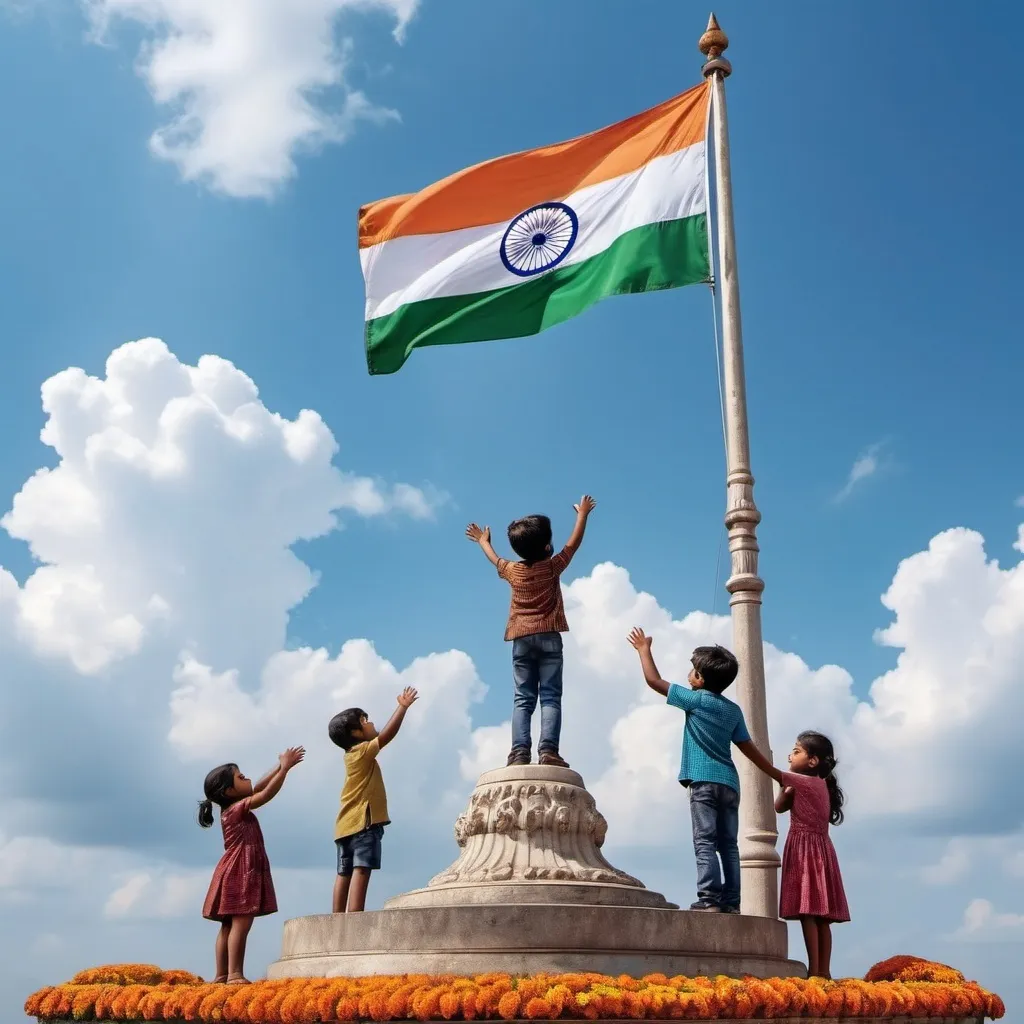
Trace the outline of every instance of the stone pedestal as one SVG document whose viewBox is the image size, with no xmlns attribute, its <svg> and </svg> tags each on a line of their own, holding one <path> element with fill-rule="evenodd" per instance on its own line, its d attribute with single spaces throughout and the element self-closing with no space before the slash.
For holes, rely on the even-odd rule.
<svg viewBox="0 0 1024 1024">
<path fill-rule="evenodd" d="M 477 974 L 498 971 L 520 974 L 590 971 L 611 974 L 804 976 L 803 966 L 787 958 L 787 926 L 779 920 L 683 911 L 609 863 L 601 852 L 608 826 L 576 771 L 551 767 L 523 766 L 489 771 L 480 778 L 465 813 L 455 823 L 459 858 L 422 888 L 390 899 L 381 911 L 300 918 L 285 922 L 282 957 L 268 968 L 268 977 L 425 973 L 432 974 Z"/>
</svg>

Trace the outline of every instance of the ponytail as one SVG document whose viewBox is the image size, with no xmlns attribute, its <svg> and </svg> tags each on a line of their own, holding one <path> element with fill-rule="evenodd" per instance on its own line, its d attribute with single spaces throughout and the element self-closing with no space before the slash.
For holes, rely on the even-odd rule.
<svg viewBox="0 0 1024 1024">
<path fill-rule="evenodd" d="M 839 826 L 844 820 L 845 816 L 842 809 L 845 798 L 832 769 L 825 779 L 828 790 L 830 802 L 830 824 Z M 838 762 L 833 761 L 833 765 Z"/>
<path fill-rule="evenodd" d="M 845 815 L 843 809 L 845 798 L 834 772 L 838 762 L 835 756 L 832 742 L 823 734 L 812 731 L 805 731 L 798 736 L 796 742 L 811 756 L 817 758 L 818 765 L 813 774 L 825 781 L 830 799 L 830 824 L 839 825 L 844 821 Z"/>
<path fill-rule="evenodd" d="M 197 817 L 198 824 L 203 828 L 211 828 L 214 822 L 213 807 L 212 803 L 208 798 L 200 802 Z"/>
<path fill-rule="evenodd" d="M 214 824 L 213 804 L 217 804 L 222 809 L 231 804 L 232 800 L 227 795 L 227 791 L 233 788 L 235 773 L 239 768 L 235 763 L 227 763 L 216 768 L 209 772 L 204 782 L 204 789 L 205 799 L 199 803 L 197 818 L 198 824 L 203 828 L 209 828 Z"/>
</svg>

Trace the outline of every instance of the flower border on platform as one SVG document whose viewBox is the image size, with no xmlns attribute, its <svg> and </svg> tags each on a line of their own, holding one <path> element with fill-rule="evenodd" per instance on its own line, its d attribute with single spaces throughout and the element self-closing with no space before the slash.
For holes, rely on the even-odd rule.
<svg viewBox="0 0 1024 1024">
<path fill-rule="evenodd" d="M 1001 999 L 948 967 L 903 956 L 876 966 L 868 976 L 940 977 L 944 980 L 864 980 L 689 978 L 654 974 L 638 979 L 584 973 L 519 977 L 498 973 L 469 977 L 413 975 L 389 977 L 283 979 L 240 986 L 209 984 L 183 971 L 163 972 L 151 965 L 117 965 L 84 971 L 67 984 L 42 989 L 26 1000 L 25 1013 L 42 1021 L 129 1021 L 242 1022 L 246 1024 L 316 1024 L 335 1021 L 474 1020 L 702 1020 L 788 1018 L 1001 1018 L 1006 1011 Z"/>
</svg>

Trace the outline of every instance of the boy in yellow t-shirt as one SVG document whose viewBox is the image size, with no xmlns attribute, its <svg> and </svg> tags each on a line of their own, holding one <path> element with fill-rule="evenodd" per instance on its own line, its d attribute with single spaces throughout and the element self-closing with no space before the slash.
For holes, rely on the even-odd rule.
<svg viewBox="0 0 1024 1024">
<path fill-rule="evenodd" d="M 397 697 L 397 707 L 380 733 L 361 708 L 350 708 L 334 716 L 330 721 L 328 731 L 331 740 L 345 751 L 346 776 L 340 799 L 340 808 L 336 821 L 337 874 L 333 895 L 333 913 L 363 911 L 371 871 L 381 868 L 381 842 L 384 826 L 389 823 L 385 789 L 377 755 L 397 734 L 408 709 L 417 698 L 417 691 L 410 686 Z"/>
</svg>

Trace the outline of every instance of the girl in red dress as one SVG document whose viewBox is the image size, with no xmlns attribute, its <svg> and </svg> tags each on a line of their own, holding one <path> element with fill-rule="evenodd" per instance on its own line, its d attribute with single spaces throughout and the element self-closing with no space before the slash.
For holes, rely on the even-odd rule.
<svg viewBox="0 0 1024 1024">
<path fill-rule="evenodd" d="M 831 924 L 850 921 L 850 917 L 837 857 L 829 833 L 829 825 L 842 824 L 844 796 L 835 776 L 836 759 L 831 741 L 820 733 L 809 731 L 799 734 L 788 760 L 790 771 L 784 772 L 767 764 L 763 768 L 782 788 L 774 804 L 778 813 L 793 812 L 783 853 L 780 901 L 780 917 L 801 922 L 808 958 L 808 974 L 812 977 L 829 978 L 832 946 Z"/>
<path fill-rule="evenodd" d="M 221 923 L 215 946 L 216 966 L 215 983 L 247 984 L 243 969 L 246 942 L 254 917 L 275 913 L 278 908 L 262 833 L 253 810 L 265 804 L 279 792 L 288 771 L 303 760 L 304 748 L 290 748 L 280 755 L 278 765 L 255 785 L 232 763 L 220 766 L 207 775 L 204 785 L 205 799 L 199 805 L 198 822 L 204 829 L 213 826 L 213 803 L 220 807 L 225 851 L 216 868 L 204 903 L 203 917 Z"/>
</svg>

